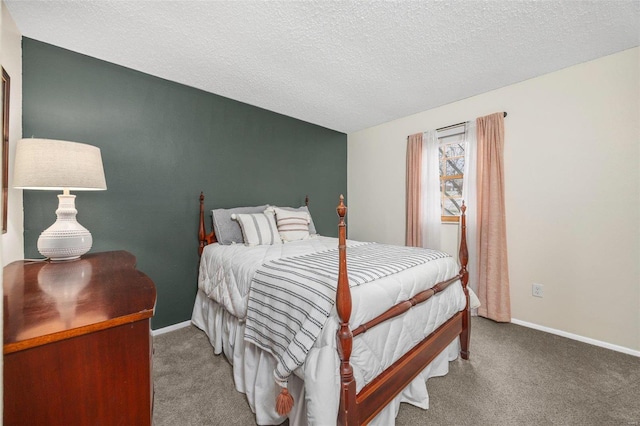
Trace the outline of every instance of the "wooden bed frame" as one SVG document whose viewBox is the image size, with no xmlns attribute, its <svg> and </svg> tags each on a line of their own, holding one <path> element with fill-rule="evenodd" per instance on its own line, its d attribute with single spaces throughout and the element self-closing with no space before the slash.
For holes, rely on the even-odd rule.
<svg viewBox="0 0 640 426">
<path fill-rule="evenodd" d="M 348 283 L 346 245 L 346 225 L 344 220 L 347 210 L 342 195 L 337 210 L 339 218 L 339 273 L 336 296 L 336 308 L 340 321 L 340 327 L 337 333 L 337 349 L 341 361 L 340 370 L 341 381 L 340 394 L 340 404 L 337 421 L 339 425 L 360 425 L 368 423 L 456 338 L 460 335 L 461 350 L 460 354 L 463 359 L 469 359 L 470 327 L 469 291 L 467 287 L 468 279 L 468 253 L 466 239 L 466 207 L 463 202 L 461 209 L 461 236 L 459 254 L 461 269 L 457 275 L 415 295 L 410 299 L 397 304 L 382 314 L 353 330 L 348 326 L 352 308 L 350 288 Z M 461 281 L 466 300 L 465 309 L 459 312 L 420 342 L 378 376 L 356 393 L 356 384 L 350 361 L 353 338 L 385 321 L 403 314 L 416 305 L 426 301 L 458 280 Z M 216 242 L 214 230 L 207 234 L 204 213 L 204 194 L 200 193 L 199 255 L 201 255 L 205 245 Z"/>
</svg>

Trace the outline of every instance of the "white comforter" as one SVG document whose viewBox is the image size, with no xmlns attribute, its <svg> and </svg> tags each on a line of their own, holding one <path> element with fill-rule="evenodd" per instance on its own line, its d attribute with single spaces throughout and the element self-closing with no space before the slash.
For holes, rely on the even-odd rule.
<svg viewBox="0 0 640 426">
<path fill-rule="evenodd" d="M 310 239 L 274 245 L 247 246 L 239 244 L 229 245 L 214 244 L 206 246 L 201 258 L 198 286 L 207 296 L 223 306 L 230 313 L 241 320 L 246 317 L 248 295 L 251 281 L 257 269 L 265 262 L 280 258 L 300 255 L 337 248 L 338 242 L 336 238 L 318 236 Z M 435 284 L 453 276 L 460 270 L 454 258 L 449 257 L 427 263 L 403 272 L 376 281 L 374 285 L 364 287 L 364 291 L 357 287 L 352 287 L 353 311 L 350 324 L 354 328 L 385 311 L 395 304 L 408 299 L 420 291 L 430 288 Z M 347 246 L 362 244 L 349 239 Z"/>
<path fill-rule="evenodd" d="M 335 249 L 337 245 L 337 238 L 315 237 L 304 240 L 274 245 L 262 245 L 249 247 L 242 244 L 223 245 L 213 244 L 205 247 L 201 259 L 198 286 L 210 298 L 224 306 L 226 310 L 237 318 L 242 319 L 246 317 L 247 301 L 250 283 L 257 269 L 265 262 L 281 258 L 307 254 L 324 250 Z M 356 242 L 348 242 L 348 246 L 359 243 Z"/>
<path fill-rule="evenodd" d="M 399 317 L 382 324 L 354 339 L 351 361 L 358 391 L 391 364 L 465 306 L 465 298 L 460 284 L 456 283 L 451 285 L 443 292 Z M 199 282 L 199 289 L 241 322 L 246 315 L 247 300 L 251 278 L 261 263 L 281 257 L 310 253 L 314 251 L 332 249 L 337 246 L 337 238 L 319 237 L 280 245 L 248 247 L 242 245 L 222 246 L 215 244 L 205 247 L 201 260 Z M 353 314 L 350 322 L 352 329 L 377 316 L 397 303 L 408 299 L 417 293 L 455 275 L 458 271 L 458 264 L 452 257 L 436 260 L 384 278 L 361 287 L 352 287 Z M 334 424 L 338 407 L 338 360 L 335 339 L 338 322 L 334 307 L 333 312 L 302 366 L 293 373 L 304 380 L 304 392 L 306 404 L 306 424 Z M 425 408 L 429 405 L 424 378 L 419 376 L 395 401 L 395 408 L 384 411 L 374 424 L 388 424 L 394 416 L 400 400 Z M 257 403 L 256 412 L 258 420 L 267 418 L 269 422 L 281 422 L 274 413 L 259 413 L 260 407 Z M 455 348 L 445 355 L 450 360 Z M 274 382 L 273 393 L 277 394 L 277 387 Z M 272 405 L 271 398 L 267 405 Z M 347 242 L 352 245 L 358 242 Z"/>
</svg>

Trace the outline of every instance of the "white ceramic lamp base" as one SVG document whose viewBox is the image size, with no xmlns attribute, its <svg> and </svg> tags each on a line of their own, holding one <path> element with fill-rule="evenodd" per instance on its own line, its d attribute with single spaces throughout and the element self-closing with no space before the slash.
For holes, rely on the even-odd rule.
<svg viewBox="0 0 640 426">
<path fill-rule="evenodd" d="M 54 261 L 59 261 L 76 259 L 90 250 L 92 246 L 92 237 L 89 231 L 77 222 L 76 217 L 77 211 L 75 208 L 75 195 L 70 195 L 63 194 L 58 195 L 59 201 L 59 205 L 56 211 L 57 219 L 55 223 L 40 234 L 37 244 L 38 251 L 44 256 L 49 258 Z"/>
</svg>

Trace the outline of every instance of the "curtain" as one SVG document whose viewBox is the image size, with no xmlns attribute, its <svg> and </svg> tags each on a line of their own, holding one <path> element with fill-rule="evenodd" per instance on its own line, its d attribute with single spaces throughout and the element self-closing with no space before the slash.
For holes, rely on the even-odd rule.
<svg viewBox="0 0 640 426">
<path fill-rule="evenodd" d="M 465 131 L 465 165 L 463 183 L 463 199 L 467 207 L 466 216 L 466 235 L 469 258 L 467 269 L 469 274 L 469 286 L 477 295 L 478 271 L 477 228 L 477 213 L 478 209 L 477 194 L 477 144 L 476 137 L 477 127 L 475 121 L 466 122 Z M 477 310 L 473 309 L 472 315 L 477 315 Z"/>
<path fill-rule="evenodd" d="M 423 176 L 422 167 L 423 139 L 422 133 L 408 136 L 407 147 L 407 166 L 406 189 L 406 232 L 405 245 L 419 248 L 422 242 L 422 221 L 421 217 L 422 213 L 422 195 L 421 197 Z"/>
<path fill-rule="evenodd" d="M 423 214 L 422 247 L 440 250 L 441 246 L 441 200 L 439 166 L 439 143 L 436 130 L 432 130 L 424 133 L 424 146 L 425 152 L 423 182 Z"/>
<path fill-rule="evenodd" d="M 478 274 L 477 291 L 481 304 L 478 310 L 478 315 L 502 322 L 510 322 L 511 318 L 506 235 L 503 152 L 504 148 L 504 120 L 503 113 L 501 112 L 477 118 L 477 224 Z"/>
</svg>

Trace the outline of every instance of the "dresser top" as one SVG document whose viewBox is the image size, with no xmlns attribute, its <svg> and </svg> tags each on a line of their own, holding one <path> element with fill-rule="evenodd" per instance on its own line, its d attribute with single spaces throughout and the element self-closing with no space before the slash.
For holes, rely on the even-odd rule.
<svg viewBox="0 0 640 426">
<path fill-rule="evenodd" d="M 4 353 L 10 353 L 152 317 L 156 300 L 155 286 L 150 278 L 135 268 L 136 258 L 125 250 L 88 254 L 77 260 L 62 262 L 46 262 L 16 261 L 6 266 L 3 271 L 4 303 Z"/>
</svg>

